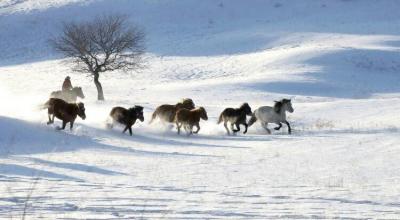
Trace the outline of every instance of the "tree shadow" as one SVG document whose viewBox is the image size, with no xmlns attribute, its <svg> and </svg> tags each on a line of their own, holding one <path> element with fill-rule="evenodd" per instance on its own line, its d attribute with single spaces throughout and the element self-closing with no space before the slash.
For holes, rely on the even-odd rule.
<svg viewBox="0 0 400 220">
<path fill-rule="evenodd" d="M 58 162 L 52 161 L 36 158 L 32 158 L 22 157 L 26 160 L 29 160 L 37 164 L 49 166 L 53 167 L 66 169 L 74 171 L 80 171 L 84 172 L 91 173 L 106 175 L 126 175 L 126 173 L 119 172 L 100 168 L 96 166 L 89 165 L 76 163 L 72 163 Z"/>
<path fill-rule="evenodd" d="M 15 164 L 0 164 L 0 174 L 6 175 L 30 177 L 30 178 L 34 177 L 35 178 L 41 178 L 60 179 L 70 181 L 74 181 L 83 182 L 84 180 L 74 177 L 66 175 L 43 170 Z"/>
<path fill-rule="evenodd" d="M 250 90 L 258 90 L 267 93 L 277 93 L 284 94 L 288 96 L 296 96 L 294 95 L 325 97 L 355 99 L 361 99 L 368 98 L 375 94 L 382 93 L 396 93 L 400 92 L 400 74 L 400 58 L 399 47 L 396 51 L 380 50 L 369 50 L 361 49 L 350 48 L 323 55 L 304 61 L 306 65 L 321 67 L 320 71 L 299 73 L 305 80 L 298 80 L 294 81 L 289 79 L 285 81 L 258 82 L 240 83 L 238 85 Z"/>
</svg>

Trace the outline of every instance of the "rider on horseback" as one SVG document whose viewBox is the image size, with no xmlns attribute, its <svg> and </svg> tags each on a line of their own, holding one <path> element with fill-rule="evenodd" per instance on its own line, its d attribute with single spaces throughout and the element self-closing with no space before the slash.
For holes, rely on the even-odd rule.
<svg viewBox="0 0 400 220">
<path fill-rule="evenodd" d="M 70 76 L 67 76 L 64 81 L 62 85 L 62 91 L 68 91 L 72 89 L 73 88 L 70 80 Z"/>
</svg>

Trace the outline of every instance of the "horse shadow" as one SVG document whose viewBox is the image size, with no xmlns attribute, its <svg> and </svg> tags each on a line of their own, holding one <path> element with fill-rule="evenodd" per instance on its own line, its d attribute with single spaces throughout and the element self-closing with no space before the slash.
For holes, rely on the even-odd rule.
<svg viewBox="0 0 400 220">
<path fill-rule="evenodd" d="M 82 127 L 78 130 L 87 130 L 88 133 L 93 132 L 93 137 L 88 136 L 86 132 L 72 131 L 76 133 L 71 133 L 67 131 L 57 131 L 51 126 L 33 123 L 17 119 L 0 116 L 0 129 L 2 132 L 0 135 L 0 158 L 5 158 L 17 155 L 26 155 L 48 153 L 76 151 L 87 149 L 97 149 L 107 151 L 111 151 L 129 153 L 140 155 L 153 156 L 212 156 L 210 155 L 206 155 L 174 152 L 172 153 L 168 152 L 144 150 L 136 149 L 130 146 L 118 146 L 102 143 L 95 134 L 101 135 L 106 134 L 116 135 L 116 134 L 103 129 L 94 128 L 79 124 L 77 127 Z M 118 134 L 118 138 L 125 138 L 130 140 L 152 144 L 162 144 L 166 145 L 179 144 L 175 142 L 165 142 L 157 138 L 145 137 L 138 137 L 131 139 L 128 137 L 124 137 L 125 135 Z"/>
</svg>

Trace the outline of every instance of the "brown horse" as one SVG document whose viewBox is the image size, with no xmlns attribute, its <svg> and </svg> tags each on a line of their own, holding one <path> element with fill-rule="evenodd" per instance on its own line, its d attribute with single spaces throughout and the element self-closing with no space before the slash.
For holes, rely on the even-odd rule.
<svg viewBox="0 0 400 220">
<path fill-rule="evenodd" d="M 154 119 L 158 116 L 162 122 L 164 122 L 173 123 L 177 111 L 182 108 L 186 109 L 191 110 L 195 108 L 195 105 L 192 99 L 188 98 L 184 99 L 183 100 L 183 101 L 178 103 L 175 105 L 165 104 L 157 107 L 153 114 L 151 119 L 149 123 L 152 123 Z"/>
<path fill-rule="evenodd" d="M 186 132 L 188 132 L 188 135 L 195 133 L 195 134 L 199 132 L 200 128 L 199 123 L 200 119 L 207 120 L 208 120 L 208 117 L 206 111 L 203 107 L 199 108 L 190 110 L 182 108 L 177 111 L 175 117 L 175 122 L 177 126 L 178 134 L 180 134 L 180 129 L 183 125 Z M 196 126 L 197 130 L 193 132 L 193 127 Z"/>
<path fill-rule="evenodd" d="M 111 110 L 110 114 L 111 120 L 112 118 L 112 123 L 107 125 L 109 126 L 107 127 L 112 128 L 114 123 L 117 122 L 121 124 L 125 125 L 125 127 L 122 133 L 124 133 L 129 129 L 130 136 L 132 136 L 132 124 L 133 126 L 138 118 L 142 123 L 144 120 L 143 111 L 143 107 L 141 106 L 135 106 L 132 108 L 126 109 L 122 107 L 115 107 Z"/>
<path fill-rule="evenodd" d="M 77 99 L 77 97 L 84 99 L 85 97 L 84 95 L 81 87 L 74 87 L 70 90 L 61 90 L 55 91 L 50 94 L 50 98 L 56 98 L 61 99 L 69 103 L 75 103 Z"/>
<path fill-rule="evenodd" d="M 85 108 L 83 103 L 78 103 L 74 104 L 72 103 L 68 103 L 61 99 L 54 98 L 50 98 L 44 105 L 44 109 L 47 108 L 48 110 L 48 116 L 49 120 L 46 124 L 50 124 L 54 123 L 54 119 L 55 117 L 63 121 L 62 126 L 57 128 L 59 130 L 65 129 L 67 123 L 69 122 L 70 124 L 70 130 L 72 130 L 74 122 L 77 117 L 78 116 L 85 120 L 86 117 L 85 112 Z"/>
<path fill-rule="evenodd" d="M 247 125 L 246 115 L 251 116 L 252 112 L 251 107 L 247 104 L 249 103 L 244 103 L 238 108 L 227 108 L 221 113 L 219 117 L 218 124 L 222 122 L 223 121 L 224 122 L 224 126 L 229 136 L 230 132 L 228 128 L 227 124 L 229 121 L 231 128 L 232 132 L 236 133 L 236 132 L 240 131 L 240 124 L 243 124 L 245 127 L 245 131 L 242 133 L 247 133 L 248 123 Z M 234 129 L 234 125 L 236 125 L 236 130 Z"/>
</svg>

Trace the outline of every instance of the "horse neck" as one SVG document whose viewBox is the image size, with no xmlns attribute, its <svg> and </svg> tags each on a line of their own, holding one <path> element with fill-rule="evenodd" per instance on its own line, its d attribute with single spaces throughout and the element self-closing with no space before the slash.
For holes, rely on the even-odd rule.
<svg viewBox="0 0 400 220">
<path fill-rule="evenodd" d="M 201 117 L 201 110 L 199 109 L 194 109 L 196 110 L 192 110 L 193 114 L 195 117 L 200 119 Z"/>
<path fill-rule="evenodd" d="M 286 117 L 287 105 L 285 104 L 283 104 L 281 108 L 279 113 L 278 113 L 284 120 Z"/>
<path fill-rule="evenodd" d="M 78 103 L 74 103 L 76 104 L 73 104 L 73 108 L 76 110 L 77 114 L 80 110 Z"/>
<path fill-rule="evenodd" d="M 236 111 L 238 114 L 239 115 L 246 115 L 246 111 L 245 108 L 240 108 L 235 110 L 238 110 Z"/>
</svg>

